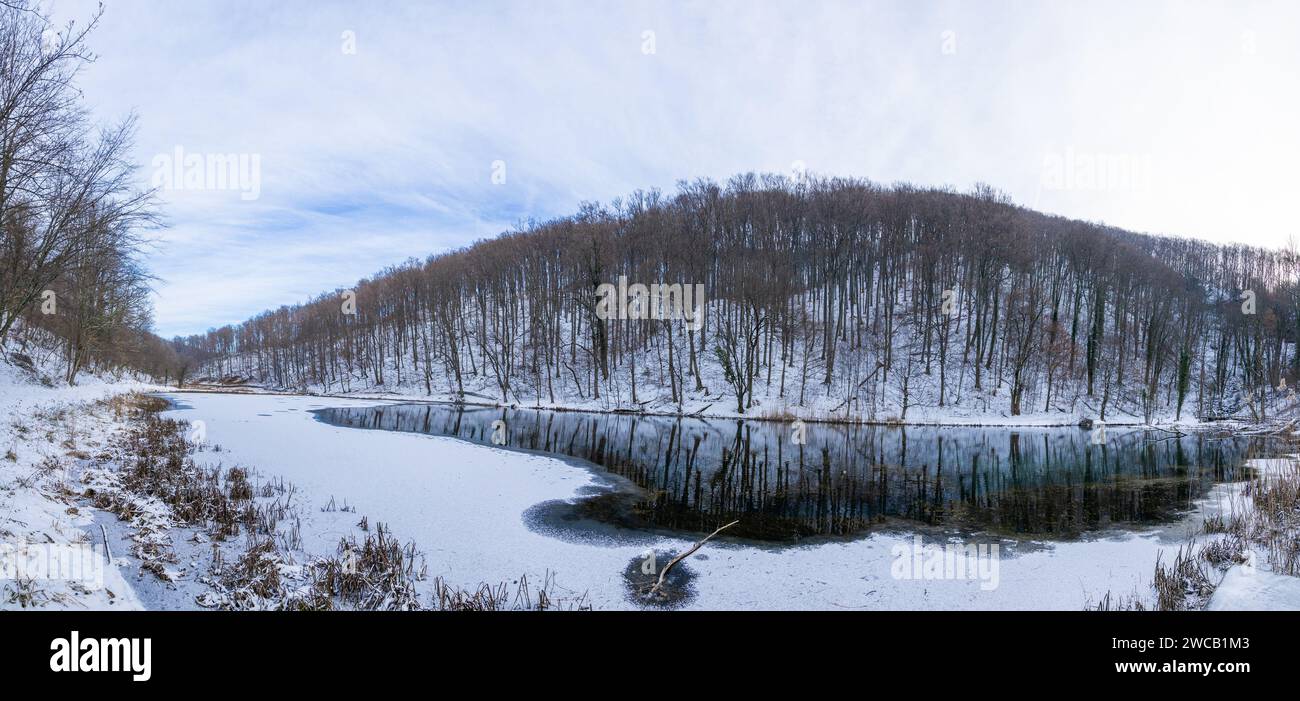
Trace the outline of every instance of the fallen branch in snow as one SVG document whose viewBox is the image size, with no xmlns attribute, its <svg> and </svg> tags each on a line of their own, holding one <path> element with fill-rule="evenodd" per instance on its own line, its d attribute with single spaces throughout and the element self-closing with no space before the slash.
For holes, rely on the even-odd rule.
<svg viewBox="0 0 1300 701">
<path fill-rule="evenodd" d="M 647 593 L 647 597 L 651 597 L 657 594 L 664 583 L 667 575 L 672 568 L 682 560 L 694 553 L 713 537 L 724 530 L 740 522 L 737 520 L 720 527 L 697 543 L 687 551 L 673 558 L 662 570 L 656 583 Z"/>
<path fill-rule="evenodd" d="M 100 524 L 101 534 L 103 538 L 106 556 L 109 563 L 112 563 L 113 559 L 107 536 L 106 530 L 103 524 Z"/>
<path fill-rule="evenodd" d="M 1169 428 L 1158 426 L 1148 426 L 1146 430 L 1157 431 L 1172 434 L 1169 438 L 1181 438 L 1186 436 L 1187 434 L 1182 431 L 1177 427 Z M 1160 440 L 1167 440 L 1165 439 L 1157 439 Z"/>
<path fill-rule="evenodd" d="M 1258 422 L 1253 425 L 1245 426 L 1235 429 L 1234 434 L 1238 436 L 1247 435 L 1273 435 L 1295 432 L 1297 420 L 1292 419 L 1281 424 L 1278 420 L 1271 420 L 1263 422 Z"/>
</svg>

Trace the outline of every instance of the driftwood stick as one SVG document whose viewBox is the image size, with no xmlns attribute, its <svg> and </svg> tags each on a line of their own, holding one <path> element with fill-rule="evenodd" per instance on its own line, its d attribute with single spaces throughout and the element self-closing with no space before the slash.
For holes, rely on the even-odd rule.
<svg viewBox="0 0 1300 701">
<path fill-rule="evenodd" d="M 648 591 L 648 596 L 652 596 L 658 593 L 665 581 L 666 576 L 672 568 L 682 560 L 694 553 L 708 541 L 722 531 L 740 522 L 737 520 L 720 527 L 710 534 L 695 544 L 688 550 L 672 559 L 664 568 L 661 572 L 656 584 Z"/>
<path fill-rule="evenodd" d="M 101 533 L 105 549 L 106 556 L 110 565 L 112 562 L 112 552 L 108 540 L 106 530 L 103 524 L 101 522 L 100 527 Z"/>
</svg>

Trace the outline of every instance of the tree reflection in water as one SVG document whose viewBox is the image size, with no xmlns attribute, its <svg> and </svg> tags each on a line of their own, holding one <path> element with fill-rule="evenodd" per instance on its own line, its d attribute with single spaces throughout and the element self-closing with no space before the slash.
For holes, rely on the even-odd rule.
<svg viewBox="0 0 1300 701">
<path fill-rule="evenodd" d="M 822 535 L 851 535 L 891 519 L 1067 539 L 1092 531 L 1170 522 L 1188 509 L 1216 483 L 1244 478 L 1243 460 L 1262 451 L 1260 440 L 1109 427 L 1105 445 L 1092 445 L 1089 432 L 1074 428 L 990 428 L 808 424 L 805 445 L 793 445 L 791 425 L 777 422 L 622 415 L 519 409 L 462 408 L 450 405 L 416 404 L 317 410 L 317 418 L 332 425 L 452 436 L 491 445 L 494 421 L 505 421 L 506 446 L 561 454 L 587 460 L 646 489 L 619 518 L 624 524 L 704 532 L 730 519 L 741 519 L 734 536 L 779 541 Z"/>
</svg>

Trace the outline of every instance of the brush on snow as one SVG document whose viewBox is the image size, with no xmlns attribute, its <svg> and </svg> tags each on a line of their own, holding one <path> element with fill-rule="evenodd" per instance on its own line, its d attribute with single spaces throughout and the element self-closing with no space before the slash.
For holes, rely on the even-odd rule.
<svg viewBox="0 0 1300 701">
<path fill-rule="evenodd" d="M 701 548 L 706 542 L 719 533 L 724 530 L 739 523 L 738 519 L 720 527 L 697 543 L 687 551 L 674 557 L 664 568 L 661 572 L 656 583 L 647 593 L 647 599 L 657 595 L 662 587 L 669 572 L 675 565 Z"/>
</svg>

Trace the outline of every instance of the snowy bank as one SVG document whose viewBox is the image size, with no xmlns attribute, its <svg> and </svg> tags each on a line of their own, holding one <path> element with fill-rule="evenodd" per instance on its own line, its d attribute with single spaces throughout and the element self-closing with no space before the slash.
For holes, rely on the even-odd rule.
<svg viewBox="0 0 1300 701">
<path fill-rule="evenodd" d="M 133 380 L 111 381 L 86 373 L 76 386 L 40 382 L 40 369 L 22 367 L 0 358 L 0 504 L 0 609 L 28 608 L 79 609 L 138 609 L 144 607 L 122 573 L 128 564 L 116 549 L 114 563 L 106 562 L 103 533 L 97 525 L 97 512 L 77 499 L 72 490 L 82 460 L 102 449 L 115 426 L 108 418 L 91 414 L 95 400 L 133 389 L 160 389 Z M 56 570 L 55 563 L 61 563 L 65 570 Z"/>
</svg>

